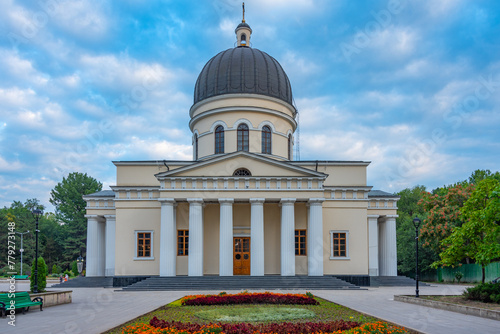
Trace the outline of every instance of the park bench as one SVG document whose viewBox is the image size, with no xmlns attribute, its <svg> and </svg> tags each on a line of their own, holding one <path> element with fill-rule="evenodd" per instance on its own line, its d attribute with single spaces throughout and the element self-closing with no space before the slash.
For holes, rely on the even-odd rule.
<svg viewBox="0 0 500 334">
<path fill-rule="evenodd" d="M 40 311 L 43 311 L 42 306 L 43 308 L 43 298 L 38 297 L 31 299 L 28 292 L 18 292 L 16 293 L 9 293 L 11 294 L 6 293 L 0 294 L 0 316 L 7 316 L 7 311 L 11 309 L 11 301 L 14 300 L 14 309 L 18 309 L 22 308 L 22 312 L 29 311 L 30 306 L 35 306 L 40 305 Z M 10 294 L 13 298 L 9 298 Z"/>
<path fill-rule="evenodd" d="M 12 277 L 17 280 L 29 279 L 28 278 L 29 276 L 27 275 L 13 275 Z"/>
</svg>

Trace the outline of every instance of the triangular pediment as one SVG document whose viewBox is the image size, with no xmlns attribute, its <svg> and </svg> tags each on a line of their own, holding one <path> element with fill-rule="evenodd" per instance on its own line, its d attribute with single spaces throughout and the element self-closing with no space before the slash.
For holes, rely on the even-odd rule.
<svg viewBox="0 0 500 334">
<path fill-rule="evenodd" d="M 232 177 L 235 170 L 242 168 L 246 169 L 251 172 L 251 177 L 288 177 L 327 178 L 326 174 L 298 166 L 293 165 L 285 161 L 281 161 L 259 155 L 252 153 L 240 151 L 219 156 L 214 158 L 196 162 L 191 165 L 160 173 L 155 175 L 158 179 L 174 177 Z"/>
</svg>

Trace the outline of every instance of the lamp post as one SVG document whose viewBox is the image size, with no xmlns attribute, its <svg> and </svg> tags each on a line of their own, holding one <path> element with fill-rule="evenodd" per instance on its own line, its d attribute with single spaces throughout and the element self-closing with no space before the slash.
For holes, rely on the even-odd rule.
<svg viewBox="0 0 500 334">
<path fill-rule="evenodd" d="M 416 271 L 415 275 L 416 283 L 416 288 L 415 297 L 418 298 L 419 296 L 419 284 L 418 257 L 418 246 L 419 232 L 419 228 L 421 221 L 417 216 L 413 220 L 413 224 L 415 228 L 415 232 L 416 234 L 415 238 L 416 246 Z"/>
<path fill-rule="evenodd" d="M 43 215 L 43 211 L 38 209 L 34 209 L 33 208 L 32 213 L 35 218 L 36 222 L 36 226 L 35 233 L 36 239 L 35 264 L 35 278 L 33 291 L 34 293 L 38 293 L 38 238 L 39 228 L 38 230 L 39 222 L 39 217 Z"/>
<path fill-rule="evenodd" d="M 77 259 L 77 269 L 79 273 L 80 276 L 81 274 L 83 269 L 83 265 L 84 261 L 83 257 L 80 255 Z"/>
<path fill-rule="evenodd" d="M 29 230 L 25 232 L 16 232 L 16 233 L 21 235 L 21 247 L 19 251 L 20 251 L 21 259 L 20 258 L 21 267 L 20 274 L 22 277 L 23 273 L 23 251 L 24 253 L 23 244 L 23 238 L 24 234 L 27 234 L 31 232 Z"/>
</svg>

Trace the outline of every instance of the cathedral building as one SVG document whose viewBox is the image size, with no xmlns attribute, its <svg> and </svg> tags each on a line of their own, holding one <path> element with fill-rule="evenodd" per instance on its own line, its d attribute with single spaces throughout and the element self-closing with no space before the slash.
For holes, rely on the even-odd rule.
<svg viewBox="0 0 500 334">
<path fill-rule="evenodd" d="M 240 275 L 325 276 L 397 276 L 396 239 L 397 197 L 367 185 L 368 161 L 296 161 L 293 156 L 297 114 L 292 97 L 292 86 L 280 63 L 268 54 L 250 46 L 252 30 L 244 20 L 236 28 L 236 47 L 220 52 L 207 62 L 196 81 L 189 125 L 192 134 L 193 160 L 115 161 L 117 180 L 112 189 L 85 196 L 88 222 L 86 276 L 197 276 L 210 275 L 227 276 Z"/>
</svg>

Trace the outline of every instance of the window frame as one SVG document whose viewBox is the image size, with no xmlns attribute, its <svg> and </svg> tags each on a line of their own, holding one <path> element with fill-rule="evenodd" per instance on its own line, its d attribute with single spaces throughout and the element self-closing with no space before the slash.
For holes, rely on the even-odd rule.
<svg viewBox="0 0 500 334">
<path fill-rule="evenodd" d="M 295 236 L 294 234 L 295 246 L 294 250 L 295 252 L 295 256 L 307 256 L 307 229 L 295 229 Z M 304 241 L 303 254 L 300 254 L 301 249 L 302 250 L 300 246 L 302 236 L 304 239 Z M 304 235 L 300 235 L 300 232 L 304 231 Z M 298 240 L 297 242 L 297 238 L 299 238 Z M 297 248 L 298 246 L 298 250 Z"/>
<path fill-rule="evenodd" d="M 249 152 L 249 127 L 246 123 L 242 123 L 238 125 L 237 130 L 237 151 L 242 151 Z"/>
<path fill-rule="evenodd" d="M 135 251 L 134 260 L 154 260 L 154 230 L 136 230 L 134 234 L 135 236 Z M 139 234 L 141 233 L 150 233 L 150 255 L 149 257 L 145 256 L 139 256 L 139 248 L 138 250 L 139 242 Z"/>
<path fill-rule="evenodd" d="M 186 238 L 189 238 L 189 233 L 189 229 L 177 229 L 176 241 L 177 245 L 177 251 L 176 256 L 189 256 L 189 239 L 186 242 Z M 179 237 L 182 237 L 183 239 L 182 243 L 183 245 L 183 254 L 179 254 Z M 179 235 L 179 232 L 182 232 L 180 231 L 184 232 L 184 235 Z M 186 252 L 187 250 L 187 254 Z"/>
<path fill-rule="evenodd" d="M 223 154 L 225 151 L 225 131 L 223 125 L 219 125 L 215 128 L 214 133 L 214 153 L 217 154 Z"/>
<path fill-rule="evenodd" d="M 333 260 L 350 260 L 349 249 L 349 231 L 347 230 L 331 230 L 330 233 L 330 259 Z M 345 234 L 345 249 L 346 255 L 344 256 L 334 256 L 334 234 L 336 233 L 341 233 Z"/>
<path fill-rule="evenodd" d="M 261 150 L 263 154 L 272 154 L 272 130 L 270 126 L 267 125 L 262 127 L 261 133 L 261 137 L 262 145 Z"/>
</svg>

